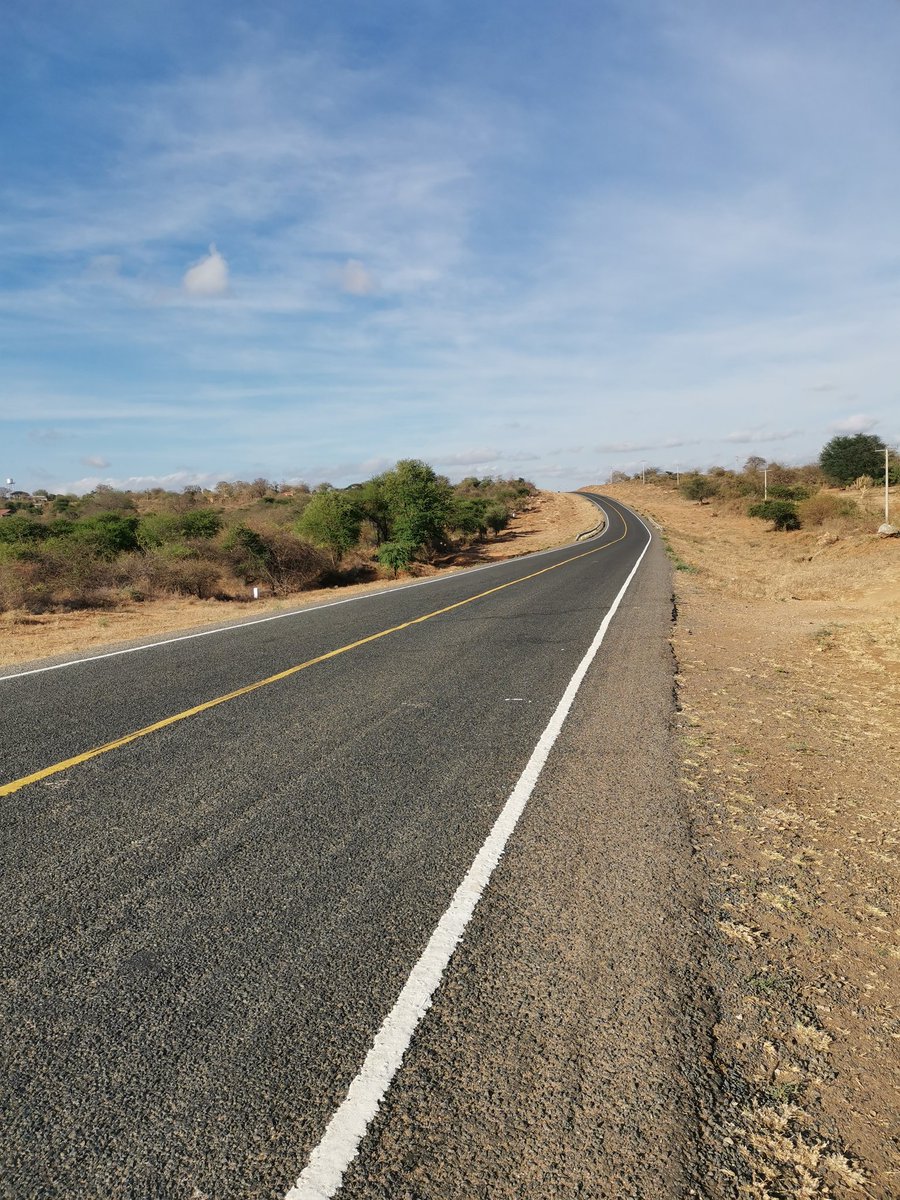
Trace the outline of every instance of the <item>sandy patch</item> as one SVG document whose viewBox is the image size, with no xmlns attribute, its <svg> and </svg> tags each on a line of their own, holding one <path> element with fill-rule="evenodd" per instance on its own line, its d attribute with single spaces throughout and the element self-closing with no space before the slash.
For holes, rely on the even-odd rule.
<svg viewBox="0 0 900 1200">
<path fill-rule="evenodd" d="M 711 902 L 721 942 L 709 970 L 720 1016 L 714 1031 L 714 1060 L 722 1081 L 723 1107 L 707 1125 L 711 1197 L 895 1197 L 900 1195 L 900 906 L 900 543 L 857 533 L 833 541 L 820 530 L 770 534 L 761 522 L 683 501 L 675 492 L 637 484 L 600 488 L 660 522 L 672 548 L 678 616 L 674 636 L 682 711 L 684 783 L 694 798 L 695 838 L 715 886 Z"/>
<path fill-rule="evenodd" d="M 115 609 L 35 614 L 8 612 L 0 614 L 0 665 L 20 664 L 46 657 L 71 654 L 114 644 L 278 612 L 409 583 L 409 574 L 395 581 L 388 578 L 339 588 L 319 589 L 279 597 L 226 601 L 176 597 L 139 603 L 124 600 Z M 436 567 L 417 566 L 415 577 L 425 577 L 485 562 L 497 561 L 567 544 L 596 523 L 596 509 L 587 500 L 569 493 L 540 492 L 511 520 L 508 528 L 494 540 L 452 557 Z"/>
</svg>

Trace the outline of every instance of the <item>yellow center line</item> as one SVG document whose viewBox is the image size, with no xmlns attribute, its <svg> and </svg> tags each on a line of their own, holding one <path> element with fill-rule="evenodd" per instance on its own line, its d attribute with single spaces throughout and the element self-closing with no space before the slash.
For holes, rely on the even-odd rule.
<svg viewBox="0 0 900 1200">
<path fill-rule="evenodd" d="M 162 719 L 104 744 L 56 763 L 0 786 L 0 796 L 7 796 L 30 784 L 38 782 L 58 773 L 125 746 L 139 739 L 218 706 L 288 678 L 310 667 L 327 661 L 385 637 L 429 620 L 521 583 L 528 581 L 617 544 L 627 536 L 628 527 L 621 513 L 614 510 L 623 522 L 624 529 L 621 536 L 592 549 L 522 577 L 486 590 L 468 598 L 443 607 L 322 654 L 270 676 Z"/>
</svg>

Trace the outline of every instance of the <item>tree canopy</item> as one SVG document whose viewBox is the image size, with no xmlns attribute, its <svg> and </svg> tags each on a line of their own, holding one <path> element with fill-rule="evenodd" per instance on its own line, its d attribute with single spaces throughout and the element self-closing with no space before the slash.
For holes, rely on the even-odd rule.
<svg viewBox="0 0 900 1200">
<path fill-rule="evenodd" d="M 822 449 L 819 460 L 821 470 L 830 482 L 839 486 L 846 487 L 862 476 L 876 477 L 883 468 L 885 444 L 878 435 L 861 433 L 849 436 L 835 436 Z"/>
</svg>

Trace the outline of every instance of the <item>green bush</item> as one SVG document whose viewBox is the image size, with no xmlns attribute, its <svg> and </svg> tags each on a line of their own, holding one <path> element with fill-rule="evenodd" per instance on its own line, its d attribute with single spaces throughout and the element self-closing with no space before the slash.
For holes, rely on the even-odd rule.
<svg viewBox="0 0 900 1200">
<path fill-rule="evenodd" d="M 75 522 L 72 529 L 69 539 L 87 547 L 97 559 L 108 562 L 114 560 L 118 554 L 138 548 L 137 532 L 139 523 L 138 517 L 114 512 L 104 512 L 97 516 Z"/>
<path fill-rule="evenodd" d="M 488 527 L 486 519 L 487 502 L 479 496 L 473 497 L 462 495 L 456 495 L 452 502 L 448 518 L 448 524 L 450 528 L 464 535 L 471 537 L 483 536 L 486 532 Z"/>
<path fill-rule="evenodd" d="M 330 490 L 315 493 L 306 505 L 295 526 L 296 531 L 301 537 L 330 550 L 336 562 L 358 543 L 362 518 L 359 505 L 343 491 Z"/>
<path fill-rule="evenodd" d="M 509 512 L 505 507 L 498 504 L 492 504 L 488 506 L 485 515 L 485 520 L 489 529 L 496 535 L 508 525 L 509 517 Z"/>
<path fill-rule="evenodd" d="M 796 502 L 808 499 L 810 495 L 809 489 L 801 485 L 792 485 L 775 483 L 769 486 L 768 491 L 769 498 L 776 499 L 787 500 Z"/>
<path fill-rule="evenodd" d="M 0 520 L 0 543 L 13 544 L 32 544 L 40 541 L 47 537 L 49 532 L 48 527 L 28 516 L 18 513 L 14 514 Z"/>
<path fill-rule="evenodd" d="M 395 541 L 387 541 L 380 546 L 377 553 L 377 558 L 380 563 L 393 571 L 394 579 L 400 570 L 408 569 L 413 557 L 416 548 L 406 543 Z"/>
<path fill-rule="evenodd" d="M 769 499 L 751 505 L 748 510 L 749 516 L 772 521 L 776 530 L 781 531 L 797 530 L 802 526 L 794 501 L 778 499 Z"/>
</svg>

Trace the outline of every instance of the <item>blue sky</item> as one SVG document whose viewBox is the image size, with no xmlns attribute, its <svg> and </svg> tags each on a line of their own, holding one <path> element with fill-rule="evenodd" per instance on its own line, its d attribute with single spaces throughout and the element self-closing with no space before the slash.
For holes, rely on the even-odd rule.
<svg viewBox="0 0 900 1200">
<path fill-rule="evenodd" d="M 559 489 L 603 480 L 613 468 L 731 465 L 753 453 L 784 462 L 809 461 L 832 433 L 870 430 L 900 442 L 900 7 L 893 0 L 725 3 L 720 0 L 570 0 L 559 5 L 463 0 L 169 3 L 6 0 L 0 59 L 0 472 L 28 488 L 87 490 L 99 481 L 142 488 L 251 477 L 349 483 L 406 456 L 423 457 L 454 478 L 473 472 L 524 475 Z"/>
</svg>

